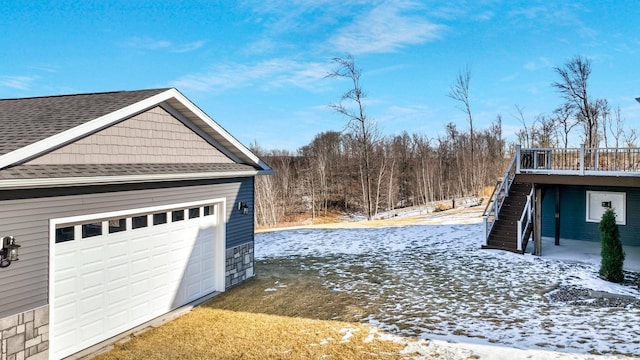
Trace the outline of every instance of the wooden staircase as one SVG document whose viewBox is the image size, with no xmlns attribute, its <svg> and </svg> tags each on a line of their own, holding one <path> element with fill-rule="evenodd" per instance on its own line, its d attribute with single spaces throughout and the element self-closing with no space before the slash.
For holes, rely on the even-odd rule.
<svg viewBox="0 0 640 360">
<path fill-rule="evenodd" d="M 527 197 L 531 192 L 532 184 L 528 183 L 519 183 L 514 181 L 510 186 L 508 192 L 508 196 L 504 200 L 494 223 L 488 236 L 486 244 L 481 247 L 485 249 L 497 249 L 509 251 L 522 254 L 526 248 L 527 243 L 533 229 L 531 222 L 526 227 L 526 229 L 522 229 L 524 235 L 522 250 L 518 250 L 518 223 L 523 213 L 527 201 Z"/>
</svg>

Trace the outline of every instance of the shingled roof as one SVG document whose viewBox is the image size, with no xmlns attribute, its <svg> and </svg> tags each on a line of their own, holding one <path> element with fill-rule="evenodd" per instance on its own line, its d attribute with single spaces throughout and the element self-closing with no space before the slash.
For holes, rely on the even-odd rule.
<svg viewBox="0 0 640 360">
<path fill-rule="evenodd" d="M 75 127 L 89 121 L 168 90 L 167 88 L 133 91 L 125 91 L 68 95 L 11 99 L 0 99 L 0 155 L 2 155 Z"/>
<path fill-rule="evenodd" d="M 11 99 L 0 99 L 0 189 L 81 185 L 132 182 L 186 180 L 197 178 L 207 179 L 244 176 L 252 176 L 271 173 L 272 169 L 177 90 L 173 88 L 154 89 Z M 139 162 L 120 164 L 94 163 L 62 163 L 58 165 L 46 165 L 28 164 L 30 160 L 132 117 L 159 105 L 187 123 L 189 127 L 235 163 L 166 163 L 160 164 Z"/>
</svg>

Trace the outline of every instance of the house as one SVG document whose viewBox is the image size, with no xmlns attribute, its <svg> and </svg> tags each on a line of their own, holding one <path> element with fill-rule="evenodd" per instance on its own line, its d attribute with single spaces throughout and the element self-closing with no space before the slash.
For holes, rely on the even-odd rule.
<svg viewBox="0 0 640 360">
<path fill-rule="evenodd" d="M 598 226 L 605 209 L 612 208 L 615 212 L 623 246 L 640 246 L 640 217 L 634 216 L 640 212 L 640 148 L 600 148 L 530 149 L 522 149 L 519 145 L 504 177 L 497 187 L 485 213 L 485 241 L 483 248 L 501 249 L 523 254 L 529 239 L 533 234 L 535 255 L 542 255 L 542 237 L 553 237 L 557 246 L 562 239 L 600 242 Z"/>
<path fill-rule="evenodd" d="M 0 271 L 0 326 L 2 359 L 58 359 L 68 356 L 195 300 L 238 284 L 254 275 L 254 228 L 253 205 L 255 176 L 272 172 L 268 166 L 177 90 L 157 89 L 0 100 L 0 238 L 5 238 Z M 19 261 L 11 261 L 10 253 L 16 251 Z"/>
</svg>

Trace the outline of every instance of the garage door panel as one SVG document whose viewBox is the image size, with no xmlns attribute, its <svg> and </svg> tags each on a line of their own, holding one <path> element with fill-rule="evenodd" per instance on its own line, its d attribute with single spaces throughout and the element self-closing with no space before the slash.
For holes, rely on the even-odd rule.
<svg viewBox="0 0 640 360">
<path fill-rule="evenodd" d="M 77 304 L 73 303 L 68 305 L 62 306 L 56 308 L 56 325 L 63 325 L 66 321 L 66 323 L 74 321 L 76 316 L 76 305 Z"/>
<path fill-rule="evenodd" d="M 94 244 L 83 244 L 84 246 L 79 250 L 79 254 L 80 266 L 87 266 L 96 265 L 101 267 L 104 260 L 104 246 L 97 246 Z"/>
<path fill-rule="evenodd" d="M 126 281 L 128 278 L 128 263 L 121 263 L 113 266 L 107 269 L 106 270 L 106 279 L 108 284 L 109 284 L 123 280 Z"/>
<path fill-rule="evenodd" d="M 122 239 L 117 241 L 110 239 L 106 247 L 105 253 L 107 257 L 111 260 L 118 261 L 122 259 L 127 259 L 129 255 L 129 252 L 127 247 L 127 243 L 126 239 Z"/>
<path fill-rule="evenodd" d="M 102 235 L 55 244 L 53 311 L 54 357 L 63 357 L 134 327 L 215 290 L 216 269 L 224 269 L 224 263 L 216 267 L 214 260 L 217 229 L 215 225 L 216 216 L 208 216 L 155 226 L 150 221 L 148 227 Z"/>
<path fill-rule="evenodd" d="M 81 344 L 88 345 L 92 344 L 100 340 L 101 335 L 104 333 L 104 320 L 97 320 L 99 321 L 94 321 L 81 324 L 81 329 L 82 329 L 79 333 L 80 340 Z"/>
<path fill-rule="evenodd" d="M 76 292 L 76 283 L 75 278 L 66 278 L 68 279 L 63 279 L 59 280 L 56 284 L 58 288 L 56 289 L 56 293 L 58 297 L 74 296 Z"/>
<path fill-rule="evenodd" d="M 86 273 L 81 276 L 80 281 L 81 286 L 79 290 L 82 292 L 88 292 L 101 291 L 94 288 L 99 287 L 104 287 L 104 271 L 101 269 L 97 270 L 94 270 Z"/>
<path fill-rule="evenodd" d="M 128 287 L 126 283 L 122 283 L 120 284 L 110 285 L 106 287 L 105 304 L 106 308 L 109 309 L 120 306 L 125 305 L 128 300 L 129 295 L 129 291 Z"/>
</svg>

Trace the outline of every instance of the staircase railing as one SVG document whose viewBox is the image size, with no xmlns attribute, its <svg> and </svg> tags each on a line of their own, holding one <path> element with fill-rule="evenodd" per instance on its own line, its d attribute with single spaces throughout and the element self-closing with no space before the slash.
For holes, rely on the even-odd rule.
<svg viewBox="0 0 640 360">
<path fill-rule="evenodd" d="M 491 194 L 488 198 L 487 204 L 481 216 L 485 216 L 489 210 L 493 203 L 494 196 L 498 188 L 502 181 L 503 180 L 498 180 L 495 185 L 493 190 Z"/>
<path fill-rule="evenodd" d="M 494 190 L 494 194 L 490 204 L 487 205 L 488 211 L 485 208 L 485 215 L 483 216 L 485 245 L 488 245 L 487 241 L 492 228 L 498 218 L 499 213 L 505 198 L 508 197 L 509 190 L 516 174 L 516 163 L 517 156 L 514 156 L 501 182 L 497 186 L 497 190 Z"/>
<path fill-rule="evenodd" d="M 527 200 L 524 207 L 523 212 L 517 224 L 517 251 L 523 251 L 525 238 L 528 228 L 532 224 L 533 201 L 534 190 L 533 187 L 529 195 L 527 195 Z"/>
</svg>

